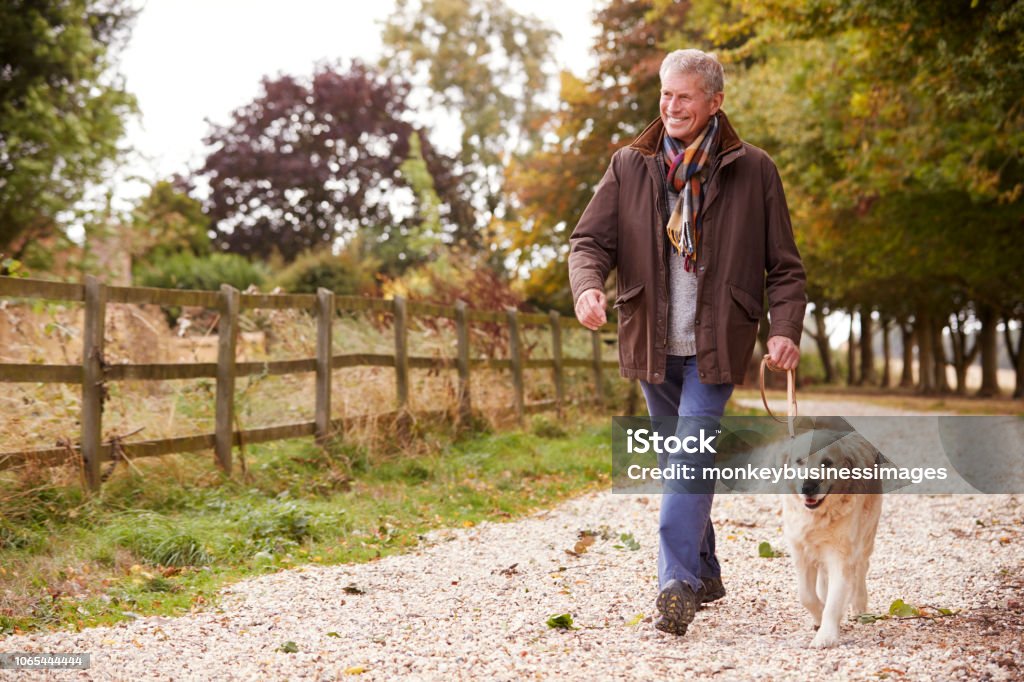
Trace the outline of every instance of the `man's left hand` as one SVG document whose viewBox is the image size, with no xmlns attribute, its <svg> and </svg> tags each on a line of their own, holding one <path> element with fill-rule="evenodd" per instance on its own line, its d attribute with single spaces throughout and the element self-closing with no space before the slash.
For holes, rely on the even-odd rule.
<svg viewBox="0 0 1024 682">
<path fill-rule="evenodd" d="M 799 363 L 800 355 L 800 351 L 796 344 L 788 337 L 780 336 L 773 336 L 768 339 L 767 344 L 770 357 L 769 364 L 774 370 L 795 370 Z"/>
</svg>

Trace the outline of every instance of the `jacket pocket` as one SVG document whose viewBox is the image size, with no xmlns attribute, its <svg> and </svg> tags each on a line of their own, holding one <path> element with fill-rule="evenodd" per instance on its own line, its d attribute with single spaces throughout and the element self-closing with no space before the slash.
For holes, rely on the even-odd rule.
<svg viewBox="0 0 1024 682">
<path fill-rule="evenodd" d="M 763 310 L 763 303 L 748 292 L 732 284 L 728 284 L 730 293 L 733 300 L 747 315 L 751 321 L 759 321 Z"/>
<path fill-rule="evenodd" d="M 642 282 L 628 288 L 620 294 L 617 297 L 613 307 L 617 308 L 621 308 L 631 301 L 632 301 L 644 290 L 644 283 Z"/>
</svg>

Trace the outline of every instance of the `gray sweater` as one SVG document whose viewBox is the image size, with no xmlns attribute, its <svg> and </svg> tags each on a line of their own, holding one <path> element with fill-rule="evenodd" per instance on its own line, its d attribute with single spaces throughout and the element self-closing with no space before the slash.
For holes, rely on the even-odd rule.
<svg viewBox="0 0 1024 682">
<path fill-rule="evenodd" d="M 684 267 L 684 258 L 669 242 L 669 301 L 667 351 L 669 355 L 689 356 L 696 354 L 695 333 L 694 322 L 696 313 L 697 289 L 697 272 L 687 272 Z M 671 185 L 666 182 L 669 211 L 674 207 L 679 196 Z"/>
</svg>

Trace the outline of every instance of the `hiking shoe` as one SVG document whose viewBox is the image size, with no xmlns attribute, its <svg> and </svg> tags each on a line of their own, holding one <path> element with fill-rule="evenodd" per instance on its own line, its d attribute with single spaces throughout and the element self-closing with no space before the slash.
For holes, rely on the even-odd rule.
<svg viewBox="0 0 1024 682">
<path fill-rule="evenodd" d="M 702 584 L 696 595 L 697 603 L 704 604 L 719 600 L 725 596 L 726 592 L 721 577 L 701 577 Z"/>
<path fill-rule="evenodd" d="M 673 579 L 668 581 L 657 597 L 656 606 L 661 616 L 655 623 L 656 629 L 678 636 L 684 635 L 695 616 L 697 601 L 696 596 L 689 586 L 677 580 Z"/>
</svg>

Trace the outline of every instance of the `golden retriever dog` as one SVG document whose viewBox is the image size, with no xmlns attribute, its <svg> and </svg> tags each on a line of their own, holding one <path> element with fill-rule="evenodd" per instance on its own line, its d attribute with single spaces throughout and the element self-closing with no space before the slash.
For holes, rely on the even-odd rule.
<svg viewBox="0 0 1024 682">
<path fill-rule="evenodd" d="M 816 426 L 812 444 L 805 455 L 789 452 L 783 462 L 797 470 L 798 477 L 790 482 L 787 493 L 783 495 L 783 531 L 792 553 L 797 574 L 798 595 L 801 603 L 810 613 L 817 632 L 810 644 L 812 648 L 834 647 L 839 643 L 840 622 L 848 607 L 854 616 L 867 610 L 866 576 L 882 507 L 881 484 L 875 479 L 852 478 L 853 469 L 871 470 L 881 457 L 874 447 L 843 420 L 830 418 L 832 428 Z M 813 468 L 819 472 L 818 477 L 808 474 Z M 845 480 L 839 473 L 846 471 Z"/>
</svg>

